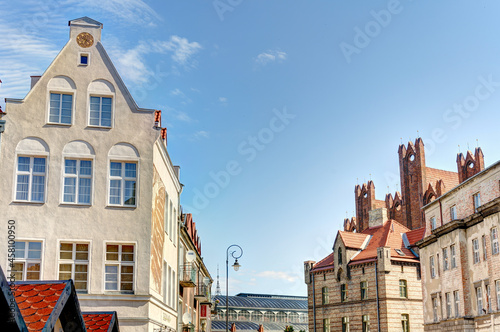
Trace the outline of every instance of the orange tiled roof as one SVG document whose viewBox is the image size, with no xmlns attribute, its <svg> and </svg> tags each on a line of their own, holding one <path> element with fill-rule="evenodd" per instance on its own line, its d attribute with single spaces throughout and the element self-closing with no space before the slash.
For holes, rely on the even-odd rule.
<svg viewBox="0 0 500 332">
<path fill-rule="evenodd" d="M 82 313 L 85 323 L 87 331 L 102 331 L 111 332 L 115 328 L 116 322 L 116 312 L 93 312 L 91 313 Z"/>
<path fill-rule="evenodd" d="M 417 242 L 423 239 L 425 232 L 425 227 L 423 227 L 418 229 L 412 230 L 406 233 L 410 246 L 414 246 L 416 242 Z"/>
<path fill-rule="evenodd" d="M 343 231 L 339 231 L 340 236 L 346 248 L 357 249 L 362 249 L 362 246 L 364 242 L 369 235 L 368 234 L 360 233 L 356 233 Z"/>
<path fill-rule="evenodd" d="M 63 291 L 67 287 L 68 283 L 67 281 L 64 282 L 40 283 L 20 284 L 16 284 L 13 289 L 13 294 L 29 331 L 42 331 L 46 324 Z"/>
<path fill-rule="evenodd" d="M 311 270 L 312 271 L 318 271 L 323 270 L 330 269 L 334 267 L 334 254 L 333 252 L 320 261 L 315 264 Z"/>
</svg>

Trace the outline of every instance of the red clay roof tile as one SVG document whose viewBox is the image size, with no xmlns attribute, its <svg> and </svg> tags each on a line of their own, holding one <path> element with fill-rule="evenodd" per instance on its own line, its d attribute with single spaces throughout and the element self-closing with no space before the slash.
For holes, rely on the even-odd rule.
<svg viewBox="0 0 500 332">
<path fill-rule="evenodd" d="M 423 227 L 418 229 L 412 230 L 406 233 L 410 246 L 414 246 L 416 242 L 417 242 L 423 239 L 425 232 L 425 227 Z"/>
<path fill-rule="evenodd" d="M 107 331 L 110 329 L 110 324 L 115 313 L 113 312 L 109 312 L 111 313 L 101 313 L 97 314 L 83 313 L 82 315 L 84 319 L 87 330 L 92 331 L 98 330 Z"/>
<path fill-rule="evenodd" d="M 315 271 L 334 267 L 334 256 L 332 252 L 331 254 L 326 257 L 320 261 L 315 264 L 311 270 L 311 271 Z"/>
<path fill-rule="evenodd" d="M 343 231 L 339 231 L 341 237 L 343 242 L 346 247 L 346 248 L 357 249 L 362 249 L 362 246 L 368 235 L 366 234 L 360 233 L 356 233 Z"/>
</svg>

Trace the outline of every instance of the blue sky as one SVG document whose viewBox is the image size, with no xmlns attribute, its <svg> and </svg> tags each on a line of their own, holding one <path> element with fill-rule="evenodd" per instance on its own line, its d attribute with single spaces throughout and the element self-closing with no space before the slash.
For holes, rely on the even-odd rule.
<svg viewBox="0 0 500 332">
<path fill-rule="evenodd" d="M 213 0 L 205 1 L 87 0 L 10 1 L 0 0 L 0 80 L 0 97 L 22 98 L 29 89 L 29 75 L 41 74 L 68 39 L 67 21 L 86 15 L 104 24 L 102 42 L 140 107 L 161 109 L 168 125 L 168 146 L 172 160 L 181 167 L 181 179 L 185 186 L 181 199 L 185 212 L 193 212 L 201 239 L 205 261 L 215 280 L 217 263 L 221 270 L 221 286 L 224 293 L 225 251 L 234 242 L 244 248 L 240 272 L 230 272 L 230 293 L 249 292 L 306 295 L 302 266 L 304 260 L 319 260 L 330 253 L 335 235 L 347 213 L 351 218 L 354 208 L 354 185 L 373 179 L 379 199 L 398 188 L 399 178 L 397 150 L 399 144 L 420 136 L 426 145 L 428 166 L 456 171 L 455 153 L 481 145 L 487 166 L 500 159 L 499 142 L 500 76 L 499 3 L 494 1 L 383 1 Z"/>
</svg>

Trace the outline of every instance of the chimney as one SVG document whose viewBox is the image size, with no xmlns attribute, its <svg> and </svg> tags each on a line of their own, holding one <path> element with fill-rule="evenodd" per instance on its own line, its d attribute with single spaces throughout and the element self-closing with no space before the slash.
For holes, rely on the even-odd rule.
<svg viewBox="0 0 500 332">
<path fill-rule="evenodd" d="M 385 208 L 380 208 L 378 209 L 374 209 L 369 211 L 369 227 L 375 227 L 384 225 L 384 224 L 388 219 L 387 213 L 387 209 Z"/>
<path fill-rule="evenodd" d="M 305 261 L 304 264 L 304 272 L 305 282 L 306 284 L 310 284 L 311 282 L 310 274 L 310 270 L 311 270 L 315 262 L 316 261 Z"/>
<path fill-rule="evenodd" d="M 39 80 L 40 80 L 41 76 L 31 76 L 31 85 L 30 89 L 32 89 Z"/>
</svg>

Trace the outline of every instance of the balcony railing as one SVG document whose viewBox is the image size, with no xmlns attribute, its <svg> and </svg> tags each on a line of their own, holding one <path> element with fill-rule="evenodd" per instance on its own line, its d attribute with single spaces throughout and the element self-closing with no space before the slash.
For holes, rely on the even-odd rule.
<svg viewBox="0 0 500 332">
<path fill-rule="evenodd" d="M 211 298 L 210 292 L 210 288 L 206 285 L 202 283 L 196 287 L 195 297 L 198 301 L 203 302 L 210 302 Z"/>
<path fill-rule="evenodd" d="M 184 287 L 196 287 L 196 279 L 197 271 L 196 267 L 190 264 L 181 265 L 179 278 L 180 282 L 180 285 Z"/>
</svg>

